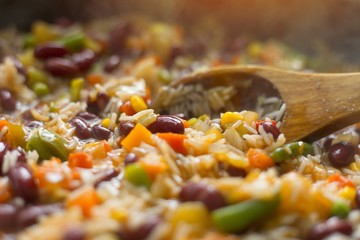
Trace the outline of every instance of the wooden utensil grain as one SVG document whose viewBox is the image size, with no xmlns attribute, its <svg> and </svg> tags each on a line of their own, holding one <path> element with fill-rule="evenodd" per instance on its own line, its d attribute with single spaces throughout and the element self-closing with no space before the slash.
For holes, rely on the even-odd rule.
<svg viewBox="0 0 360 240">
<path fill-rule="evenodd" d="M 261 90 L 276 92 L 276 89 L 286 105 L 286 110 L 282 122 L 281 130 L 285 135 L 288 142 L 303 139 L 309 141 L 313 141 L 360 121 L 360 73 L 345 73 L 337 74 L 307 73 L 281 70 L 266 67 L 252 66 L 243 67 L 237 66 L 223 66 L 203 72 L 193 74 L 177 81 L 172 85 L 173 87 L 183 84 L 190 84 L 199 83 L 204 85 L 204 87 L 225 86 L 230 84 L 238 88 L 242 86 L 238 84 L 243 80 L 256 79 L 256 83 L 253 86 L 260 89 L 262 84 L 267 87 Z M 245 109 L 240 105 L 242 96 L 238 96 L 233 100 L 233 104 L 239 107 L 239 111 Z"/>
</svg>

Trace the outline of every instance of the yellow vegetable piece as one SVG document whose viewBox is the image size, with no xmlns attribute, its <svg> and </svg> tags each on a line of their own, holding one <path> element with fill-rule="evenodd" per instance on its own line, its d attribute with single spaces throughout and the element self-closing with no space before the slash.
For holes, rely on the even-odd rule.
<svg viewBox="0 0 360 240">
<path fill-rule="evenodd" d="M 32 49 L 28 49 L 18 55 L 18 58 L 25 67 L 29 67 L 34 65 L 35 60 L 34 55 L 34 50 Z"/>
<path fill-rule="evenodd" d="M 97 53 L 101 51 L 102 50 L 102 46 L 97 42 L 90 38 L 86 37 L 85 36 L 84 44 L 85 48 L 88 48 L 92 50 Z"/>
<path fill-rule="evenodd" d="M 244 121 L 250 125 L 254 120 L 255 122 L 258 118 L 258 113 L 251 111 L 246 111 L 243 115 L 244 117 Z"/>
<path fill-rule="evenodd" d="M 152 133 L 140 123 L 137 123 L 135 126 L 127 136 L 121 141 L 121 145 L 128 151 L 131 151 L 134 147 L 138 147 L 143 142 L 150 144 L 152 143 L 151 137 L 152 135 Z"/>
<path fill-rule="evenodd" d="M 254 42 L 250 44 L 247 49 L 247 53 L 252 57 L 256 57 L 255 58 L 259 56 L 262 52 L 263 47 L 261 43 L 259 42 Z"/>
<path fill-rule="evenodd" d="M 356 162 L 353 163 L 349 165 L 351 166 L 349 166 L 352 171 L 360 171 L 360 167 L 358 163 Z"/>
<path fill-rule="evenodd" d="M 132 107 L 136 112 L 141 112 L 139 111 L 145 110 L 147 109 L 147 105 L 143 99 L 142 97 L 138 96 L 135 95 L 130 98 L 130 102 Z"/>
<path fill-rule="evenodd" d="M 243 116 L 238 113 L 234 112 L 224 112 L 226 113 L 222 114 L 221 119 L 221 124 L 222 126 L 226 126 L 227 125 L 235 122 L 239 120 L 243 120 L 244 118 Z"/>
<path fill-rule="evenodd" d="M 339 193 L 339 196 L 345 199 L 352 201 L 354 199 L 355 199 L 356 192 L 355 188 L 349 186 L 345 186 L 344 189 L 343 187 Z"/>
<path fill-rule="evenodd" d="M 171 217 L 170 221 L 172 226 L 176 227 L 177 225 L 185 223 L 194 226 L 193 229 L 204 230 L 208 227 L 210 223 L 208 211 L 204 205 L 202 203 L 198 202 L 187 202 L 179 205 L 176 209 Z"/>
<path fill-rule="evenodd" d="M 102 120 L 102 124 L 101 122 L 102 126 L 104 126 L 105 128 L 109 128 L 111 121 L 109 118 L 105 118 Z"/>
<path fill-rule="evenodd" d="M 214 127 L 210 128 L 209 130 L 207 130 L 205 134 L 208 135 L 212 134 L 215 135 L 215 139 L 214 140 L 216 141 L 221 139 L 222 138 L 222 134 L 220 130 L 218 128 Z"/>
<path fill-rule="evenodd" d="M 37 44 L 38 43 L 42 43 L 55 40 L 58 38 L 58 33 L 48 24 L 44 22 L 38 21 L 39 22 L 35 22 L 32 27 L 32 32 L 34 35 Z"/>
</svg>

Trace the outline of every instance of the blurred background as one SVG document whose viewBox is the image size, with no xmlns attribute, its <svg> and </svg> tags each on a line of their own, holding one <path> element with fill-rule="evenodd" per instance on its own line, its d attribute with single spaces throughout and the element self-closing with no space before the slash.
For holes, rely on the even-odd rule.
<svg viewBox="0 0 360 240">
<path fill-rule="evenodd" d="M 50 22 L 59 17 L 68 17 L 75 20 L 87 21 L 91 19 L 102 18 L 114 15 L 120 15 L 139 14 L 150 17 L 156 20 L 163 20 L 184 25 L 184 28 L 210 17 L 227 32 L 235 34 L 251 34 L 261 40 L 276 38 L 305 53 L 312 54 L 319 50 L 319 46 L 325 46 L 335 52 L 341 57 L 353 63 L 360 63 L 360 32 L 359 23 L 360 1 L 356 0 L 253 0 L 177 0 L 156 0 L 152 1 L 136 0 L 40 0 L 0 0 L 0 27 L 15 26 L 26 30 L 34 20 L 45 20 Z"/>
</svg>

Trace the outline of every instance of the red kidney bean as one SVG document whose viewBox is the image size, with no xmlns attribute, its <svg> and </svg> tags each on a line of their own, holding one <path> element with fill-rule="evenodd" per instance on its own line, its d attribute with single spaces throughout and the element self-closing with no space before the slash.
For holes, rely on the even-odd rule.
<svg viewBox="0 0 360 240">
<path fill-rule="evenodd" d="M 79 118 L 76 117 L 70 120 L 70 124 L 74 127 L 75 127 L 75 133 L 78 138 L 83 139 L 87 139 L 91 137 L 91 130 L 88 124 L 83 120 Z"/>
<path fill-rule="evenodd" d="M 58 204 L 49 204 L 47 205 L 40 205 L 28 206 L 22 209 L 18 212 L 17 219 L 17 223 L 20 229 L 36 224 L 41 216 L 46 216 L 61 210 L 62 209 L 62 205 Z"/>
<path fill-rule="evenodd" d="M 261 125 L 263 128 L 265 132 L 269 134 L 269 133 L 273 136 L 274 140 L 277 140 L 278 137 L 281 133 L 279 129 L 270 122 L 266 121 L 265 121 L 261 123 Z"/>
<path fill-rule="evenodd" d="M 62 77 L 71 77 L 77 75 L 80 71 L 80 70 L 74 61 L 62 58 L 51 58 L 46 61 L 44 67 L 47 71 L 51 73 L 52 75 Z"/>
<path fill-rule="evenodd" d="M 229 165 L 231 166 L 228 166 L 226 170 L 229 175 L 235 177 L 245 177 L 246 175 L 246 171 L 244 169 L 235 167 L 236 166 Z"/>
<path fill-rule="evenodd" d="M 320 240 L 325 238 L 330 235 L 335 233 L 339 233 L 350 236 L 352 234 L 353 230 L 352 226 L 347 220 L 338 218 L 339 217 L 333 217 L 329 219 L 326 222 L 315 225 L 310 231 L 307 237 L 307 240 Z"/>
<path fill-rule="evenodd" d="M 329 161 L 334 167 L 345 167 L 355 161 L 354 159 L 354 155 L 355 155 L 357 151 L 357 146 L 356 148 L 353 144 L 346 142 L 339 142 L 335 144 L 334 144 L 330 147 L 328 155 Z"/>
<path fill-rule="evenodd" d="M 26 163 L 22 162 L 17 162 L 15 166 L 11 167 L 9 170 L 8 175 L 14 194 L 22 198 L 27 202 L 33 202 L 37 200 L 38 196 L 38 188 L 32 173 L 29 167 Z"/>
<path fill-rule="evenodd" d="M 58 57 L 60 58 L 68 54 L 68 50 L 62 45 L 58 43 L 54 42 L 49 42 L 36 46 L 36 47 L 34 51 L 34 55 L 36 58 L 43 59 L 53 58 Z"/>
<path fill-rule="evenodd" d="M 179 195 L 179 200 L 183 202 L 194 201 L 199 201 L 203 203 L 208 209 L 210 211 L 223 207 L 226 205 L 225 199 L 221 193 L 213 187 L 202 183 L 189 182 L 181 188 Z"/>
<path fill-rule="evenodd" d="M 64 234 L 62 238 L 62 240 L 85 240 L 86 238 L 86 233 L 85 229 L 80 227 L 81 226 L 72 226 L 66 229 Z"/>
<path fill-rule="evenodd" d="M 7 112 L 11 112 L 15 110 L 16 108 L 16 102 L 17 102 L 15 97 L 13 93 L 12 94 L 9 90 L 2 88 L 4 89 L 0 89 L 0 101 L 2 109 Z"/>
<path fill-rule="evenodd" d="M 96 55 L 93 51 L 89 49 L 85 49 L 84 51 L 77 53 L 73 55 L 72 59 L 81 71 L 86 71 L 90 69 L 90 68 L 96 60 Z"/>
<path fill-rule="evenodd" d="M 132 29 L 131 25 L 128 23 L 122 22 L 124 23 L 120 23 L 112 29 L 110 33 L 109 40 L 108 44 L 109 44 L 110 51 L 115 53 L 116 54 L 120 54 L 124 52 L 125 46 L 126 41 L 128 37 L 131 33 Z"/>
<path fill-rule="evenodd" d="M 183 134 L 184 132 L 184 125 L 181 119 L 175 116 L 169 115 L 159 115 L 156 120 L 156 121 L 147 126 L 148 129 L 153 133 L 160 133 L 169 132 Z"/>
<path fill-rule="evenodd" d="M 92 131 L 95 138 L 99 140 L 108 140 L 110 137 L 112 132 L 108 129 L 104 127 L 100 124 L 96 125 L 95 124 L 92 128 Z"/>
<path fill-rule="evenodd" d="M 81 112 L 75 117 L 83 119 L 85 121 L 96 121 L 100 119 L 97 115 L 87 112 Z"/>
<path fill-rule="evenodd" d="M 125 156 L 124 161 L 125 165 L 127 165 L 135 163 L 138 161 L 138 156 L 134 153 L 129 153 Z"/>
<path fill-rule="evenodd" d="M 111 56 L 105 61 L 104 66 L 104 71 L 110 73 L 114 71 L 120 64 L 120 60 L 121 60 L 119 56 L 115 55 Z"/>
<path fill-rule="evenodd" d="M 158 216 L 152 216 L 147 218 L 143 224 L 138 227 L 134 229 L 124 229 L 120 232 L 119 233 L 120 239 L 125 240 L 139 240 L 146 239 L 149 235 L 161 222 L 161 218 Z"/>
<path fill-rule="evenodd" d="M 18 208 L 15 206 L 11 204 L 9 204 L 3 203 L 5 204 L 0 204 L 0 232 L 12 232 L 16 231 L 17 227 L 16 220 L 17 220 Z"/>
<path fill-rule="evenodd" d="M 130 132 L 135 126 L 135 124 L 133 122 L 129 121 L 120 121 L 118 125 L 118 129 L 120 136 L 124 137 L 128 135 Z"/>
<path fill-rule="evenodd" d="M 355 204 L 358 209 L 360 209 L 360 188 L 357 188 L 355 198 Z"/>
<path fill-rule="evenodd" d="M 115 169 L 111 168 L 112 169 L 108 169 L 103 172 L 105 173 L 102 173 L 101 177 L 96 180 L 98 181 L 95 181 L 94 186 L 97 187 L 101 184 L 100 183 L 107 181 L 109 181 L 114 178 L 118 176 L 120 172 L 121 171 L 119 171 Z"/>
<path fill-rule="evenodd" d="M 97 95 L 96 100 L 97 107 L 98 107 L 100 111 L 103 111 L 106 107 L 110 99 L 109 95 L 107 95 L 107 94 L 103 92 L 99 92 Z"/>
</svg>

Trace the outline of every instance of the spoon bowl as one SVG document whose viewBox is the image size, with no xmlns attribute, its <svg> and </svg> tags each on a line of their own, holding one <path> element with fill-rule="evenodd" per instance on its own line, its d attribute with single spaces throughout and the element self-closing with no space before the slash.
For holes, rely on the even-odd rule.
<svg viewBox="0 0 360 240">
<path fill-rule="evenodd" d="M 299 140 L 314 141 L 344 128 L 350 125 L 360 121 L 360 73 L 331 74 L 298 72 L 282 70 L 267 67 L 253 66 L 239 67 L 241 66 L 223 66 L 206 71 L 195 73 L 179 80 L 173 83 L 169 88 L 176 88 L 180 86 L 196 85 L 200 85 L 205 89 L 209 89 L 221 86 L 233 86 L 237 92 L 230 100 L 232 105 L 237 111 L 244 110 L 249 110 L 254 107 L 259 96 L 280 98 L 286 106 L 281 125 L 281 130 L 285 135 L 288 142 Z M 222 112 L 235 109 L 219 109 L 218 113 Z M 155 107 L 163 104 L 155 100 Z"/>
</svg>

